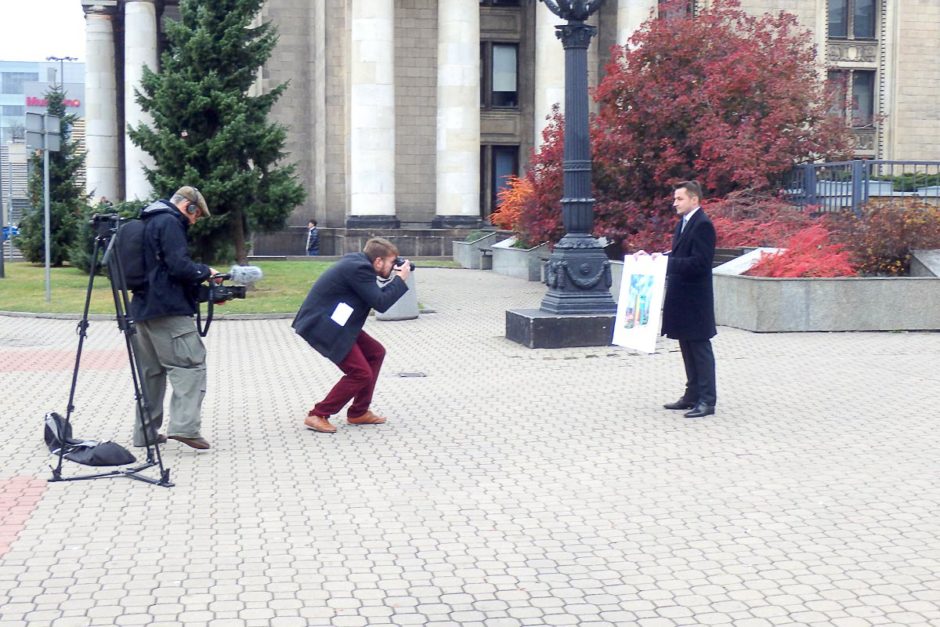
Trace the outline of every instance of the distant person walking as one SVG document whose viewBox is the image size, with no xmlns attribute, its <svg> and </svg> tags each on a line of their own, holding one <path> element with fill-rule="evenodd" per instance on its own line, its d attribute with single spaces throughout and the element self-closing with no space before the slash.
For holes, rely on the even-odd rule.
<svg viewBox="0 0 940 627">
<path fill-rule="evenodd" d="M 306 244 L 306 250 L 307 256 L 318 256 L 320 245 L 319 233 L 316 220 L 312 219 L 308 221 L 308 234 Z"/>
</svg>

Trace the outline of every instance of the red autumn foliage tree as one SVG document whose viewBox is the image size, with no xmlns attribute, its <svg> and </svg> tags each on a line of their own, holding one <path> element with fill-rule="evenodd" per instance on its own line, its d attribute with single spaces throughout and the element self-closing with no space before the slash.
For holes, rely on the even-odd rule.
<svg viewBox="0 0 940 627">
<path fill-rule="evenodd" d="M 592 121 L 592 140 L 596 234 L 622 241 L 625 249 L 666 249 L 676 220 L 671 205 L 672 187 L 687 178 L 701 181 L 708 197 L 720 197 L 738 189 L 770 190 L 794 164 L 846 154 L 849 136 L 843 122 L 828 115 L 826 91 L 818 76 L 810 32 L 801 29 L 792 13 L 752 16 L 741 10 L 738 0 L 716 0 L 693 18 L 680 11 L 646 22 L 632 38 L 630 48 L 614 47 L 603 78 L 595 93 L 600 112 Z M 526 204 L 523 221 L 533 227 L 524 237 L 535 240 L 551 239 L 560 232 L 561 154 L 562 132 L 558 123 L 532 162 L 531 178 L 538 201 Z"/>
</svg>

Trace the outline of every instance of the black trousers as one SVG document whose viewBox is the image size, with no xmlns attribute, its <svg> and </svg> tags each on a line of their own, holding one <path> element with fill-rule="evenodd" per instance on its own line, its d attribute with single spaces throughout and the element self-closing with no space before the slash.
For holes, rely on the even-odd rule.
<svg viewBox="0 0 940 627">
<path fill-rule="evenodd" d="M 701 402 L 712 406 L 716 405 L 716 380 L 715 361 L 710 339 L 704 340 L 678 340 L 684 363 L 687 379 L 686 387 L 683 399 L 688 402 L 695 403 Z"/>
</svg>

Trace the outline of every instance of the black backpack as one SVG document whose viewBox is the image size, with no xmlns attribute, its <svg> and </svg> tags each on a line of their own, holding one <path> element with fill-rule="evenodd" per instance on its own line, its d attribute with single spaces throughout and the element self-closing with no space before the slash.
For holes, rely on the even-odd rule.
<svg viewBox="0 0 940 627">
<path fill-rule="evenodd" d="M 138 291 L 147 288 L 147 278 L 144 254 L 144 238 L 145 224 L 143 220 L 137 219 L 129 219 L 121 223 L 115 236 L 113 253 L 118 256 L 124 275 L 124 284 L 121 285 L 119 277 L 111 277 L 111 281 L 117 281 L 119 288 L 125 288 L 131 291 Z"/>
</svg>

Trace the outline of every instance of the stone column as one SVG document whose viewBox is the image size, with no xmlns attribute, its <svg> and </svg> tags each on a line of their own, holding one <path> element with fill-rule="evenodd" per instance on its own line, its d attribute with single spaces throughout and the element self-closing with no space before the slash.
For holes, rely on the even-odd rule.
<svg viewBox="0 0 940 627">
<path fill-rule="evenodd" d="M 480 25 L 478 0 L 448 0 L 438 2 L 437 140 L 436 157 L 436 216 L 432 223 L 432 228 L 455 228 L 480 225 Z"/>
<path fill-rule="evenodd" d="M 350 130 L 349 215 L 346 223 L 348 228 L 398 228 L 399 222 L 395 215 L 395 165 L 394 20 L 394 0 L 352 0 L 350 67 Z"/>
<path fill-rule="evenodd" d="M 554 15 L 543 2 L 538 2 L 536 8 L 535 60 L 534 145 L 537 149 L 542 143 L 542 132 L 548 123 L 546 118 L 551 112 L 553 104 L 559 104 L 564 114 L 564 79 L 565 57 L 564 50 L 556 35 L 555 26 L 564 22 Z"/>
<path fill-rule="evenodd" d="M 151 124 L 150 116 L 144 113 L 136 102 L 135 89 L 140 89 L 144 65 L 154 71 L 158 71 L 156 9 L 154 0 L 128 0 L 124 6 L 125 30 L 124 59 L 124 92 L 125 122 L 126 126 L 136 126 L 141 123 Z M 154 161 L 149 155 L 130 141 L 125 128 L 124 139 L 125 169 L 125 198 L 129 200 L 137 198 L 144 200 L 152 197 L 153 192 L 143 170 L 144 167 L 154 168 Z"/>
<path fill-rule="evenodd" d="M 657 0 L 618 0 L 617 13 L 617 38 L 616 43 L 621 46 L 626 45 L 629 39 L 641 25 L 644 22 L 655 12 L 658 5 Z"/>
<path fill-rule="evenodd" d="M 119 165 L 114 33 L 113 22 L 117 7 L 98 5 L 85 5 L 86 36 L 85 91 L 86 189 L 93 202 L 103 196 L 115 202 L 123 197 L 119 179 Z"/>
</svg>

